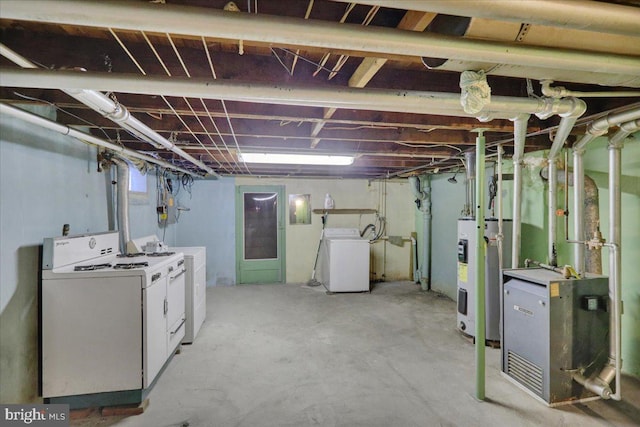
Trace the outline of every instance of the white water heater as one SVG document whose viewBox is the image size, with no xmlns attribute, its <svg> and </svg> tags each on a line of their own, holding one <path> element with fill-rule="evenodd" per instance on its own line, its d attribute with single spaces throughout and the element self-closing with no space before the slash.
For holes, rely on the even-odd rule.
<svg viewBox="0 0 640 427">
<path fill-rule="evenodd" d="M 471 337 L 475 337 L 476 271 L 476 229 L 477 221 L 473 218 L 460 218 L 458 222 L 457 265 L 457 328 L 463 333 Z M 498 220 L 494 218 L 486 218 L 484 226 L 484 237 L 486 244 L 485 271 L 485 311 L 486 315 L 485 336 L 487 341 L 500 342 L 500 271 L 498 251 Z M 512 220 L 503 220 L 503 237 L 502 241 L 503 267 L 511 266 L 511 246 Z"/>
</svg>

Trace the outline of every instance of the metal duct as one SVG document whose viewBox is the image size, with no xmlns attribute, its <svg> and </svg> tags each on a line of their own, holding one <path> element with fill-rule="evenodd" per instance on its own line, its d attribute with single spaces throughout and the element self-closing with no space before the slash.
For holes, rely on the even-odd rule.
<svg viewBox="0 0 640 427">
<path fill-rule="evenodd" d="M 116 179 L 117 185 L 117 209 L 118 227 L 120 235 L 120 253 L 127 254 L 127 245 L 130 240 L 129 217 L 129 167 L 126 161 L 115 157 L 110 160 L 117 167 L 117 175 Z"/>
<path fill-rule="evenodd" d="M 582 199 L 584 200 L 580 214 L 584 217 L 583 223 L 586 229 L 582 236 L 576 236 L 576 239 L 583 241 L 590 239 L 598 231 L 600 222 L 599 205 L 599 193 L 598 188 L 594 180 L 587 175 L 583 175 L 583 181 L 582 186 L 584 190 Z M 574 268 L 581 273 L 585 271 L 589 273 L 602 275 L 602 255 L 601 250 L 588 250 L 581 266 L 574 265 Z M 562 171 L 557 171 L 556 175 L 557 183 L 567 187 L 565 191 L 569 191 L 568 186 L 575 186 L 575 176 L 573 172 L 568 173 L 568 183 L 565 179 L 565 173 Z M 541 170 L 541 175 L 544 179 L 548 179 L 549 175 L 549 168 Z M 579 214 L 574 211 L 574 215 Z"/>
<path fill-rule="evenodd" d="M 133 135 L 143 141 L 149 143 L 157 148 L 163 147 L 171 151 L 195 165 L 209 174 L 216 177 L 219 175 L 215 171 L 203 163 L 182 150 L 130 114 L 126 107 L 116 103 L 105 95 L 99 92 L 91 90 L 77 89 L 77 85 L 76 88 L 70 88 L 63 90 L 65 93 L 98 112 L 106 118 L 116 123 Z M 0 43 L 0 54 L 23 68 L 33 69 L 37 69 L 36 65 Z"/>
<path fill-rule="evenodd" d="M 148 95 L 160 95 L 274 104 L 400 112 L 465 117 L 475 117 L 464 112 L 460 104 L 460 95 L 456 93 L 350 88 L 281 86 L 258 83 L 192 78 L 146 76 L 126 74 L 44 70 L 40 69 L 20 69 L 0 67 L 2 86 L 50 89 L 72 89 L 80 86 L 96 90 Z M 484 117 L 512 119 L 522 114 L 534 114 L 542 119 L 558 114 L 562 116 L 572 114 L 576 108 L 576 101 L 572 98 L 563 99 L 492 96 L 490 104 L 479 113 Z"/>
<path fill-rule="evenodd" d="M 595 182 L 591 177 L 584 175 L 584 221 L 586 232 L 592 238 L 599 229 L 600 220 L 599 209 L 599 194 L 597 186 Z M 591 250 L 587 252 L 585 260 L 585 272 L 602 275 L 602 254 L 601 250 Z"/>
<path fill-rule="evenodd" d="M 271 16 L 262 14 L 242 14 L 210 9 L 164 4 L 160 6 L 154 4 L 123 2 L 85 2 L 80 9 L 77 2 L 69 0 L 45 1 L 25 1 L 5 0 L 3 4 L 3 18 L 11 19 L 148 32 L 166 33 L 237 40 L 247 40 L 264 43 L 318 47 L 330 49 L 372 53 L 376 56 L 399 55 L 442 58 L 526 67 L 530 78 L 597 83 L 605 81 L 609 84 L 640 86 L 640 59 L 634 56 L 572 49 L 553 48 L 477 39 L 467 39 L 442 35 L 352 24 L 342 24 L 297 18 Z M 510 75 L 510 67 L 499 67 L 493 74 Z"/>
<path fill-rule="evenodd" d="M 502 1 L 461 1 L 439 0 L 358 0 L 359 4 L 373 5 L 394 8 L 447 14 L 470 17 L 482 17 L 513 22 L 521 24 L 526 16 L 526 23 L 607 33 L 637 36 L 640 19 L 640 8 L 636 7 L 600 2 L 577 0 L 534 0 L 506 2 Z M 336 0 L 347 2 L 348 0 Z"/>
<path fill-rule="evenodd" d="M 200 177 L 196 173 L 171 164 L 163 160 L 157 159 L 151 156 L 143 154 L 103 140 L 92 135 L 88 134 L 28 112 L 4 103 L 0 103 L 0 114 L 5 114 L 22 120 L 27 122 L 77 139 L 85 143 L 106 148 L 122 156 L 129 158 L 133 158 L 161 166 L 167 169 L 191 175 L 195 177 Z"/>
</svg>

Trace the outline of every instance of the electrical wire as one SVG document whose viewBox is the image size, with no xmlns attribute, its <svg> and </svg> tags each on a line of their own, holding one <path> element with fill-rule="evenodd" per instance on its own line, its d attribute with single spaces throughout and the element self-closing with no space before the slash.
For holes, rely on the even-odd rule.
<svg viewBox="0 0 640 427">
<path fill-rule="evenodd" d="M 186 122 L 182 118 L 180 114 L 174 109 L 166 98 L 163 95 L 162 98 L 180 121 L 194 138 L 213 160 L 217 162 L 219 167 L 229 171 L 209 150 Z M 183 97 L 183 99 L 198 122 L 210 140 L 212 144 L 218 151 L 226 162 L 228 162 L 226 158 L 220 149 L 214 141 L 210 133 L 204 125 L 186 97 Z M 171 45 L 187 77 L 191 78 L 191 75 L 176 46 L 171 37 L 167 32 L 165 34 Z M 163 65 L 166 71 L 169 72 L 158 54 L 157 58 Z M 146 38 L 147 42 L 151 45 L 150 39 Z M 199 101 L 203 102 L 202 97 Z"/>
<path fill-rule="evenodd" d="M 110 32 L 115 39 L 143 75 L 147 75 L 147 73 L 129 50 L 124 43 L 116 33 L 110 28 L 109 29 Z M 153 46 L 148 37 L 147 38 L 145 34 L 145 39 L 161 64 L 170 77 L 171 75 L 167 67 L 165 66 L 158 53 Z M 165 96 L 160 96 L 183 124 L 188 128 L 180 116 L 171 105 Z M 196 139 L 200 144 L 203 149 L 210 155 L 213 160 L 217 162 L 219 166 L 222 166 L 220 162 L 215 158 L 204 144 L 196 137 Z M 173 43 L 169 37 L 170 41 L 174 47 Z M 184 64 L 180 58 L 181 63 Z"/>
<path fill-rule="evenodd" d="M 227 109 L 225 101 L 223 99 L 219 99 L 223 108 L 228 125 L 237 150 L 237 155 L 241 155 L 241 150 L 236 135 L 235 131 L 231 122 L 231 119 Z M 201 38 L 213 78 L 217 80 L 217 77 L 210 53 L 206 44 L 205 38 L 202 35 Z M 243 163 L 249 175 L 253 175 L 251 171 L 245 161 Z M 237 161 L 236 163 L 240 170 L 240 166 Z"/>
</svg>

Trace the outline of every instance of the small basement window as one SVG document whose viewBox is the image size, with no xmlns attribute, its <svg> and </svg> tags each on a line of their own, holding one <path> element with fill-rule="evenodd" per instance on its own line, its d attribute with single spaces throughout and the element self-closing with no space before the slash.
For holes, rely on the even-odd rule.
<svg viewBox="0 0 640 427">
<path fill-rule="evenodd" d="M 136 167 L 129 163 L 129 190 L 130 200 L 134 202 L 146 202 L 148 198 L 147 176 L 142 174 Z"/>
</svg>

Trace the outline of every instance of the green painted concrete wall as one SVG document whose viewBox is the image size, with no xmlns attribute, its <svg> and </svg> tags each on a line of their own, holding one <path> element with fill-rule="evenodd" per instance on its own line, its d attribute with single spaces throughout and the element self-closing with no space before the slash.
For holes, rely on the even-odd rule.
<svg viewBox="0 0 640 427">
<path fill-rule="evenodd" d="M 622 296 L 624 303 L 624 313 L 622 321 L 623 371 L 640 378 L 640 269 L 637 264 L 640 257 L 640 132 L 626 142 L 623 152 L 622 184 Z M 456 264 L 457 218 L 464 203 L 464 186 L 460 178 L 458 184 L 452 184 L 446 181 L 452 174 L 437 175 L 432 178 L 432 212 L 433 216 L 431 261 L 432 265 L 431 279 L 433 289 L 455 299 L 456 295 Z M 523 170 L 522 243 L 520 254 L 521 265 L 525 258 L 547 262 L 547 184 L 539 175 L 546 152 L 527 153 Z M 601 227 L 604 237 L 608 240 L 608 155 L 606 138 L 598 138 L 589 145 L 584 160 L 586 174 L 593 178 L 599 188 Z M 572 264 L 571 245 L 564 243 L 565 229 L 563 219 L 559 217 L 557 226 L 558 260 L 559 265 Z M 509 181 L 505 181 L 503 190 L 504 218 L 512 218 L 513 184 Z M 564 207 L 564 186 L 558 186 L 558 207 Z M 421 215 L 416 209 L 415 216 L 416 229 L 421 237 Z M 608 250 L 603 252 L 603 273 L 608 274 Z M 510 161 L 504 161 L 503 173 L 511 173 L 513 169 Z M 569 210 L 572 206 L 572 188 L 569 188 Z M 573 239 L 573 231 L 570 218 L 569 235 Z"/>
</svg>

